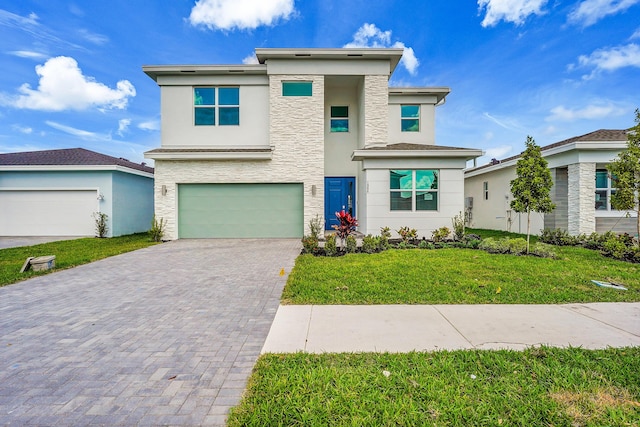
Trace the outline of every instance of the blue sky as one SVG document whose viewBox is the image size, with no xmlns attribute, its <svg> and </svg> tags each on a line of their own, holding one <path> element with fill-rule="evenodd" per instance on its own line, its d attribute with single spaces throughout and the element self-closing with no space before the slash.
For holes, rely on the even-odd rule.
<svg viewBox="0 0 640 427">
<path fill-rule="evenodd" d="M 540 146 L 603 128 L 622 129 L 634 125 L 634 110 L 640 106 L 640 0 L 480 0 L 476 1 L 416 0 L 339 0 L 173 0 L 169 1 L 115 0 L 106 1 L 0 0 L 0 152 L 80 147 L 143 162 L 143 152 L 160 146 L 159 87 L 141 71 L 142 65 L 188 64 L 234 64 L 252 61 L 254 47 L 404 47 L 405 58 L 392 77 L 392 86 L 449 86 L 452 91 L 445 104 L 437 109 L 436 142 L 440 145 L 480 148 L 488 152 L 481 162 L 492 157 L 501 158 L 522 152 L 527 134 L 533 136 Z"/>
</svg>

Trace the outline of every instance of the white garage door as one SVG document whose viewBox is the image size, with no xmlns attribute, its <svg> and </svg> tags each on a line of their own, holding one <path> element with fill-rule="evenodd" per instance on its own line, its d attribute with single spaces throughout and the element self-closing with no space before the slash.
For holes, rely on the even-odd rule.
<svg viewBox="0 0 640 427">
<path fill-rule="evenodd" d="M 94 220 L 91 215 L 98 209 L 97 194 L 96 190 L 62 190 L 12 191 L 0 190 L 0 236 L 89 236 L 94 234 Z"/>
</svg>

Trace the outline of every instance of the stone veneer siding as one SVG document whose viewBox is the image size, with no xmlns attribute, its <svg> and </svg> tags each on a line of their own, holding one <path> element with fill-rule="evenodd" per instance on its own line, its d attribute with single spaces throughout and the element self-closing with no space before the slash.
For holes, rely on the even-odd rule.
<svg viewBox="0 0 640 427">
<path fill-rule="evenodd" d="M 595 173 L 596 167 L 595 163 L 576 163 L 568 166 L 568 231 L 570 235 L 590 234 L 596 231 L 594 197 L 595 199 Z"/>
<path fill-rule="evenodd" d="M 270 145 L 274 148 L 272 160 L 240 161 L 177 161 L 155 160 L 155 210 L 157 219 L 163 218 L 167 221 L 165 239 L 178 239 L 177 220 L 177 192 L 179 183 L 227 183 L 231 182 L 256 183 L 304 183 L 304 215 L 305 233 L 309 233 L 308 222 L 317 214 L 323 217 L 324 207 L 324 76 L 296 76 L 270 75 Z M 281 82 L 294 80 L 313 81 L 313 95 L 309 97 L 283 97 Z M 161 189 L 164 184 L 167 189 L 167 194 L 163 196 Z M 312 195 L 312 185 L 316 185 L 316 193 Z"/>
<path fill-rule="evenodd" d="M 388 141 L 388 129 L 389 113 L 388 100 L 389 96 L 388 91 L 388 76 L 384 75 L 364 75 L 364 110 L 363 114 L 364 124 L 364 146 L 377 145 L 386 145 Z"/>
</svg>

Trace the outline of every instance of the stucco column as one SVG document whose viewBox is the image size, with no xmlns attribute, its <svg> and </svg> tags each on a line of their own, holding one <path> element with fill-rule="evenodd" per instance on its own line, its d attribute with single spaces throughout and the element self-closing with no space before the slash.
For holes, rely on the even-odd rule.
<svg viewBox="0 0 640 427">
<path fill-rule="evenodd" d="M 570 235 L 589 234 L 595 232 L 595 173 L 596 167 L 595 163 L 576 163 L 568 166 L 568 231 Z"/>
</svg>

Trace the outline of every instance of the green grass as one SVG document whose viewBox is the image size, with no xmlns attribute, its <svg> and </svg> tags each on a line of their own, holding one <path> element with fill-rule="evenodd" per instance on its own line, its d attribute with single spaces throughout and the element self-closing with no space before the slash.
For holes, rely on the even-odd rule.
<svg viewBox="0 0 640 427">
<path fill-rule="evenodd" d="M 376 254 L 351 254 L 340 257 L 316 257 L 312 255 L 300 255 L 289 277 L 282 296 L 282 302 L 286 304 L 479 304 L 494 303 L 517 304 L 544 304 L 584 302 L 620 302 L 640 301 L 640 265 L 618 261 L 601 256 L 598 252 L 576 247 L 557 247 L 558 259 L 548 259 L 526 256 L 491 254 L 478 250 L 466 249 L 412 250 L 390 250 Z M 598 287 L 591 283 L 591 279 L 623 282 L 629 290 L 625 291 Z"/>
<path fill-rule="evenodd" d="M 640 348 L 610 349 L 605 350 L 559 349 L 542 347 L 523 351 L 466 351 L 396 354 L 266 354 L 258 360 L 241 404 L 232 409 L 227 426 L 515 426 L 625 426 L 640 425 Z"/>
<path fill-rule="evenodd" d="M 476 234 L 483 238 L 490 238 L 488 237 L 497 238 L 507 237 L 512 238 L 522 238 L 526 239 L 526 234 L 521 234 L 503 231 L 498 230 L 480 229 L 466 228 L 465 233 L 470 234 Z M 530 235 L 530 243 L 534 243 L 538 241 L 538 235 Z"/>
<path fill-rule="evenodd" d="M 115 255 L 146 247 L 156 243 L 151 242 L 147 233 L 140 233 L 124 236 L 104 239 L 94 238 L 85 238 L 47 243 L 30 246 L 2 249 L 0 251 L 0 287 L 25 279 L 84 264 Z M 56 269 L 40 272 L 28 271 L 20 274 L 20 270 L 27 257 L 47 256 L 45 255 L 56 255 Z"/>
</svg>

